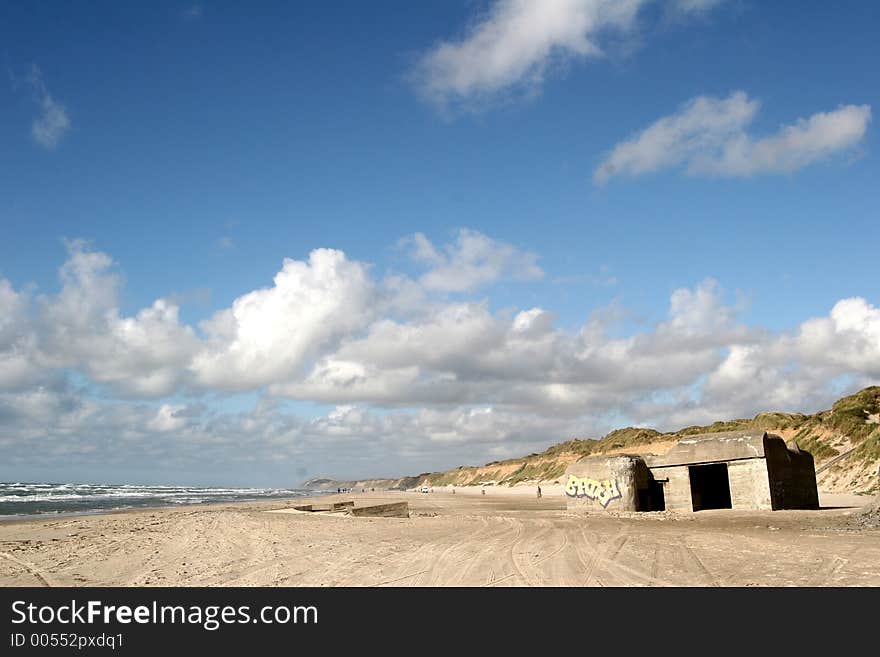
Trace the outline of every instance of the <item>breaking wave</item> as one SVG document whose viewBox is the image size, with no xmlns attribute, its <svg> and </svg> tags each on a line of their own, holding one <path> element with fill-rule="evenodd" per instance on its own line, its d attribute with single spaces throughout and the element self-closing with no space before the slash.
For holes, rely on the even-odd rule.
<svg viewBox="0 0 880 657">
<path fill-rule="evenodd" d="M 315 494 L 301 489 L 173 486 L 169 485 L 153 486 L 124 484 L 120 485 L 98 484 L 0 482 L 0 516 L 11 516 L 50 513 L 74 513 L 183 504 L 221 503 L 302 497 Z"/>
</svg>

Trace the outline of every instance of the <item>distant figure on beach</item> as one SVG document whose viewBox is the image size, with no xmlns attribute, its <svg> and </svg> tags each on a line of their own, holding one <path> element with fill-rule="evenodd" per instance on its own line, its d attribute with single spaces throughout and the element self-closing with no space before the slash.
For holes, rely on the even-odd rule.
<svg viewBox="0 0 880 657">
<path fill-rule="evenodd" d="M 541 488 L 539 485 L 537 488 L 537 498 L 541 498 L 542 497 L 542 493 Z"/>
<path fill-rule="evenodd" d="M 455 494 L 455 490 L 453 486 L 452 490 L 452 494 Z"/>
<path fill-rule="evenodd" d="M 485 495 L 486 494 L 485 489 L 481 489 L 482 496 L 483 495 Z"/>
</svg>

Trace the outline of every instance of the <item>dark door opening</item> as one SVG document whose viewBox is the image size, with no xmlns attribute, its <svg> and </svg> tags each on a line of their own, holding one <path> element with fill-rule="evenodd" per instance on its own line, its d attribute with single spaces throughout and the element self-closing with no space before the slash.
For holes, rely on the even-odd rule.
<svg viewBox="0 0 880 657">
<path fill-rule="evenodd" d="M 693 507 L 694 511 L 709 509 L 717 509 L 732 508 L 727 463 L 719 463 L 696 466 L 689 466 L 689 472 Z"/>
<path fill-rule="evenodd" d="M 666 507 L 665 502 L 665 492 L 663 484 L 660 482 L 652 480 L 650 484 L 650 494 L 652 509 L 654 511 L 665 511 Z"/>
<path fill-rule="evenodd" d="M 665 492 L 661 483 L 653 479 L 653 476 L 649 481 L 647 487 L 638 489 L 638 511 L 665 511 Z"/>
</svg>

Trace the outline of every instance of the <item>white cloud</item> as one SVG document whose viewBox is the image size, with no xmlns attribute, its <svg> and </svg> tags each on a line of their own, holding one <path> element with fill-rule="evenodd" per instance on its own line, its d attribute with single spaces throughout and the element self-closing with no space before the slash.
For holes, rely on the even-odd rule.
<svg viewBox="0 0 880 657">
<path fill-rule="evenodd" d="M 724 331 L 735 324 L 736 309 L 723 303 L 721 285 L 715 279 L 706 279 L 694 289 L 680 288 L 673 292 L 670 299 L 670 321 L 662 326 L 660 330 L 674 336 L 722 335 Z"/>
<path fill-rule="evenodd" d="M 105 479 L 107 471 L 124 478 L 126 470 L 152 469 L 151 479 L 168 482 L 179 480 L 181 471 L 198 471 L 225 486 L 248 473 L 242 484 L 267 485 L 260 473 L 276 468 L 283 472 L 283 484 L 298 485 L 294 472 L 301 467 L 310 474 L 333 474 L 342 476 L 395 475 L 518 455 L 544 447 L 547 436 L 566 435 L 583 427 L 583 423 L 489 407 L 407 410 L 378 413 L 357 405 L 339 406 L 323 415 L 310 419 L 286 412 L 264 398 L 246 412 L 204 412 L 180 405 L 164 404 L 157 407 L 141 403 L 92 401 L 67 384 L 17 393 L 0 393 L 0 476 L 14 476 L 25 468 L 62 467 L 68 474 L 75 468 L 90 469 L 94 476 Z"/>
<path fill-rule="evenodd" d="M 107 384 L 128 395 L 157 396 L 172 393 L 186 377 L 186 368 L 198 345 L 197 339 L 192 329 L 179 323 L 178 306 L 167 299 L 159 299 L 132 317 L 121 316 L 118 307 L 118 296 L 123 281 L 113 270 L 113 260 L 104 253 L 93 251 L 82 241 L 68 242 L 68 259 L 60 270 L 62 286 L 59 294 L 40 298 L 40 362 L 45 366 L 57 368 L 78 367 L 97 383 Z"/>
<path fill-rule="evenodd" d="M 27 302 L 23 295 L 16 292 L 9 281 L 5 279 L 0 279 L 0 349 L 8 348 L 26 331 L 27 319 L 26 315 L 27 309 Z"/>
<path fill-rule="evenodd" d="M 814 114 L 806 119 L 799 119 L 795 124 L 781 127 L 774 135 L 761 139 L 754 139 L 742 133 L 724 143 L 720 156 L 693 160 L 693 172 L 727 176 L 749 176 L 762 173 L 787 173 L 795 171 L 837 153 L 851 148 L 860 142 L 864 136 L 871 118 L 871 108 L 867 105 L 846 105 L 829 112 Z"/>
<path fill-rule="evenodd" d="M 306 462 L 325 471 L 371 474 L 403 472 L 523 453 L 575 435 L 591 436 L 624 424 L 649 424 L 664 428 L 750 415 L 762 410 L 816 410 L 846 390 L 880 381 L 880 309 L 866 298 L 850 298 L 782 333 L 743 324 L 740 308 L 713 279 L 671 291 L 666 317 L 620 336 L 614 315 L 600 308 L 577 330 L 562 329 L 551 311 L 540 306 L 494 312 L 488 300 L 448 299 L 446 291 L 473 287 L 397 278 L 375 281 L 367 264 L 351 261 L 340 250 L 316 249 L 306 261 L 285 260 L 271 287 L 248 292 L 204 322 L 201 331 L 182 322 L 176 305 L 163 298 L 128 316 L 119 310 L 122 281 L 111 257 L 75 240 L 60 271 L 60 291 L 33 297 L 0 278 L 0 451 L 6 464 L 34 459 L 121 458 L 155 464 L 193 463 Z M 443 270 L 472 251 L 457 242 L 438 248 L 420 237 L 410 243 L 429 273 Z M 234 390 L 265 394 L 251 412 L 215 411 L 216 394 Z M 286 398 L 328 404 L 337 408 L 314 419 L 286 412 Z M 494 276 L 513 275 L 511 268 L 493 267 Z M 91 392 L 89 382 L 103 386 L 100 397 Z M 133 402 L 132 397 L 155 398 L 155 402 Z M 196 394 L 205 406 L 190 403 Z M 484 283 L 483 274 L 467 279 Z"/>
<path fill-rule="evenodd" d="M 486 301 L 451 301 L 431 293 L 473 287 L 439 283 L 430 275 L 450 268 L 468 270 L 461 262 L 493 241 L 479 235 L 479 249 L 459 248 L 473 236 L 465 230 L 460 241 L 439 250 L 422 238 L 412 240 L 422 261 L 434 266 L 419 283 L 387 285 L 372 278 L 368 265 L 348 260 L 340 251 L 317 249 L 304 261 L 286 260 L 272 287 L 249 292 L 201 324 L 201 333 L 180 322 L 178 306 L 163 298 L 129 317 L 117 309 L 121 280 L 109 255 L 89 250 L 83 242 L 71 242 L 69 259 L 61 269 L 62 289 L 57 295 L 40 297 L 37 315 L 31 318 L 27 299 L 4 280 L 0 285 L 0 303 L 6 311 L 0 330 L 0 389 L 23 389 L 61 369 L 71 368 L 125 396 L 160 397 L 193 387 L 207 391 L 249 391 L 268 387 L 272 394 L 325 403 L 415 407 L 487 404 L 519 412 L 574 416 L 630 408 L 637 399 L 693 386 L 708 377 L 707 392 L 727 377 L 739 353 L 764 368 L 809 370 L 829 375 L 880 376 L 880 312 L 865 299 L 843 299 L 826 317 L 809 319 L 795 332 L 774 336 L 761 328 L 744 326 L 738 319 L 741 307 L 726 302 L 719 283 L 712 280 L 671 292 L 668 317 L 647 329 L 625 337 L 613 336 L 613 322 L 600 310 L 575 333 L 557 327 L 554 314 L 543 308 L 493 312 Z M 467 278 L 485 283 L 486 275 Z M 498 265 L 492 276 L 507 270 Z"/>
<path fill-rule="evenodd" d="M 384 405 L 421 405 L 490 403 L 532 412 L 577 415 L 592 410 L 602 412 L 629 396 L 690 384 L 723 360 L 723 349 L 733 341 L 753 342 L 752 332 L 736 322 L 736 309 L 722 303 L 720 285 L 710 280 L 691 290 L 683 289 L 673 292 L 668 319 L 647 332 L 624 338 L 609 338 L 606 324 L 597 317 L 573 335 L 554 326 L 554 315 L 538 307 L 512 314 L 492 314 L 485 304 L 470 302 L 439 304 L 407 320 L 380 319 L 373 323 L 364 336 L 344 340 L 337 351 L 320 359 L 306 378 L 273 386 L 273 393 L 332 403 L 366 402 Z"/>
<path fill-rule="evenodd" d="M 44 373 L 41 368 L 35 365 L 35 355 L 37 351 L 37 342 L 29 313 L 30 299 L 22 293 L 16 292 L 8 280 L 0 279 L 0 390 L 17 390 L 36 385 L 43 377 Z"/>
<path fill-rule="evenodd" d="M 163 433 L 182 430 L 187 424 L 187 417 L 181 412 L 185 411 L 185 406 L 177 405 L 162 404 L 156 411 L 155 416 L 147 422 L 147 426 L 150 430 Z"/>
<path fill-rule="evenodd" d="M 880 378 L 880 308 L 872 305 L 865 299 L 857 297 L 840 300 L 834 306 L 827 317 L 815 318 L 804 322 L 796 335 L 781 340 L 779 348 L 785 356 L 811 366 L 832 368 L 839 372 L 858 372 Z"/>
<path fill-rule="evenodd" d="M 236 390 L 254 388 L 280 380 L 296 378 L 303 366 L 322 349 L 332 348 L 334 340 L 364 328 L 374 312 L 375 287 L 364 264 L 348 260 L 340 250 L 317 249 L 311 252 L 308 262 L 285 259 L 282 269 L 275 277 L 273 287 L 253 291 L 236 299 L 230 308 L 219 312 L 201 324 L 209 339 L 194 361 L 193 366 L 198 383 L 205 386 Z"/>
<path fill-rule="evenodd" d="M 758 101 L 750 100 L 744 92 L 735 92 L 725 99 L 698 97 L 688 102 L 676 113 L 660 119 L 631 139 L 616 145 L 610 154 L 596 171 L 594 178 L 599 183 L 603 183 L 615 175 L 623 174 L 638 175 L 681 164 L 697 153 L 716 151 L 726 140 L 739 133 L 754 118 L 759 106 Z"/>
<path fill-rule="evenodd" d="M 697 396 L 679 404 L 656 405 L 650 412 L 653 418 L 665 417 L 663 421 L 671 426 L 709 422 L 722 418 L 749 417 L 762 410 L 813 410 L 825 407 L 840 394 L 838 383 L 844 381 L 844 389 L 853 390 L 880 382 L 880 310 L 861 297 L 838 301 L 826 316 L 807 319 L 793 332 L 775 335 L 764 332 L 750 343 L 731 340 L 726 357 L 716 367 L 707 371 L 705 383 L 697 390 Z"/>
<path fill-rule="evenodd" d="M 455 241 L 438 250 L 423 234 L 418 233 L 402 242 L 411 247 L 412 258 L 430 269 L 418 280 L 426 290 L 445 292 L 467 292 L 496 282 L 504 278 L 516 280 L 532 280 L 542 278 L 544 273 L 537 264 L 537 255 L 519 249 L 513 245 L 495 240 L 473 230 L 459 229 Z"/>
<path fill-rule="evenodd" d="M 461 104 L 469 105 L 513 89 L 534 89 L 540 85 L 548 68 L 553 62 L 602 56 L 603 51 L 600 43 L 604 32 L 611 30 L 625 30 L 631 27 L 643 0 L 496 0 L 487 13 L 473 24 L 462 39 L 454 41 L 442 41 L 422 56 L 416 68 L 415 77 L 418 88 L 423 97 L 442 108 Z"/>
<path fill-rule="evenodd" d="M 862 140 L 871 117 L 871 108 L 866 105 L 846 105 L 827 113 L 819 113 L 780 128 L 772 135 L 759 139 L 745 132 L 759 110 L 759 101 L 749 98 L 745 92 L 737 91 L 722 99 L 702 96 L 690 100 L 675 113 L 658 120 L 631 138 L 616 145 L 593 174 L 596 184 L 604 184 L 614 176 L 622 175 L 635 176 L 675 167 L 683 167 L 689 174 L 728 177 L 746 177 L 759 174 L 792 172 L 851 148 Z"/>
<path fill-rule="evenodd" d="M 71 125 L 70 119 L 65 106 L 54 99 L 49 92 L 44 82 L 40 69 L 35 64 L 31 69 L 28 80 L 36 96 L 37 101 L 40 107 L 40 114 L 34 119 L 31 129 L 31 134 L 35 141 L 48 150 L 53 150 L 68 131 Z"/>
</svg>

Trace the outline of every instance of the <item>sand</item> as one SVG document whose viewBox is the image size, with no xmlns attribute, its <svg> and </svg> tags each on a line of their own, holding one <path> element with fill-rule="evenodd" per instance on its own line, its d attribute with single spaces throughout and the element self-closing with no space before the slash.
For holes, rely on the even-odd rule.
<svg viewBox="0 0 880 657">
<path fill-rule="evenodd" d="M 144 510 L 121 513 L 0 523 L 0 586 L 157 586 L 447 586 L 852 586 L 880 586 L 880 529 L 851 527 L 852 516 L 871 499 L 854 496 L 823 496 L 821 511 L 744 512 L 724 510 L 685 514 L 660 513 L 581 517 L 566 512 L 564 498 L 557 487 L 545 487 L 542 499 L 536 499 L 534 486 L 510 489 L 488 488 L 485 496 L 477 489 L 437 489 L 431 494 L 392 492 L 325 496 L 319 502 L 352 499 L 359 505 L 407 500 L 413 513 L 410 518 L 356 518 L 343 515 L 294 512 L 292 506 L 304 500 Z"/>
</svg>

